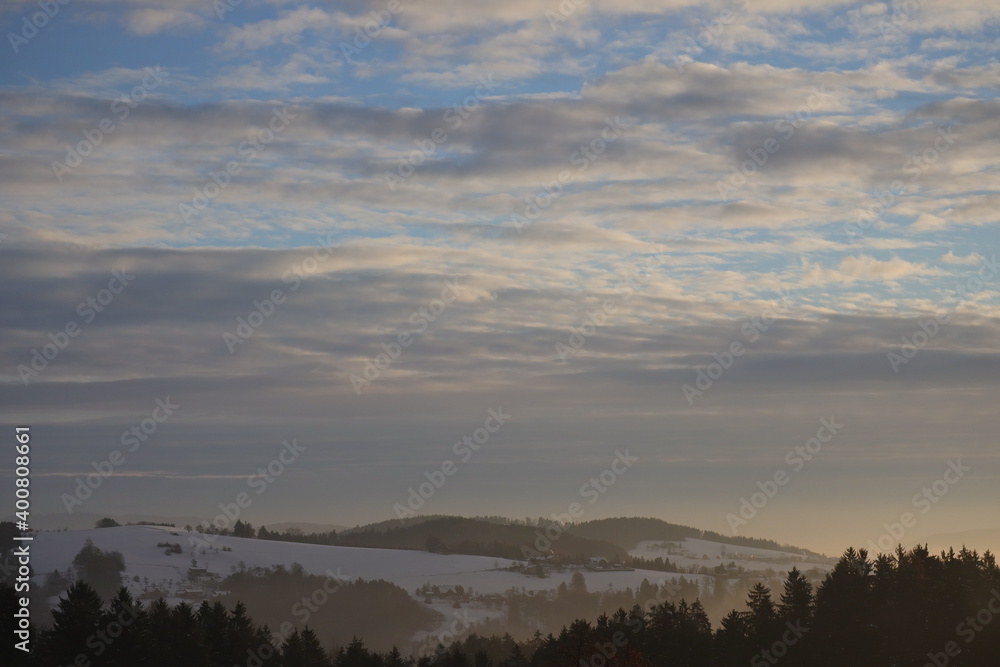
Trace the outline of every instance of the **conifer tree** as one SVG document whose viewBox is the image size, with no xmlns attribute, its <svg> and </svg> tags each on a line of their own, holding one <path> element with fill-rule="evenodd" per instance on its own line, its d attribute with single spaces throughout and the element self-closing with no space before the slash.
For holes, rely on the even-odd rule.
<svg viewBox="0 0 1000 667">
<path fill-rule="evenodd" d="M 797 568 L 793 567 L 789 572 L 784 584 L 784 589 L 780 599 L 778 611 L 779 616 L 783 621 L 793 623 L 811 624 L 813 611 L 813 586 Z"/>
<path fill-rule="evenodd" d="M 77 664 L 77 656 L 82 654 L 87 662 L 93 658 L 93 650 L 87 646 L 88 639 L 100 630 L 104 616 L 102 610 L 103 602 L 94 588 L 85 582 L 77 581 L 66 592 L 56 607 L 52 611 L 53 625 L 46 638 L 46 644 L 50 652 L 44 658 L 43 663 L 54 664 Z"/>
<path fill-rule="evenodd" d="M 140 603 L 135 600 L 127 588 L 123 586 L 111 601 L 102 623 L 106 635 L 110 641 L 107 646 L 105 664 L 109 667 L 128 667 L 132 665 L 145 664 L 148 656 L 148 638 L 149 630 L 147 616 Z"/>
</svg>

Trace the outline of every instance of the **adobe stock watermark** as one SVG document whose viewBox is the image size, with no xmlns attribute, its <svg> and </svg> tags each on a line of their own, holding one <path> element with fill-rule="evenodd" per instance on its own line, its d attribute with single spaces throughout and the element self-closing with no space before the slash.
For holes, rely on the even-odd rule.
<svg viewBox="0 0 1000 667">
<path fill-rule="evenodd" d="M 956 626 L 956 633 L 965 640 L 965 644 L 971 644 L 981 632 L 994 621 L 995 616 L 1000 615 L 1000 590 L 994 587 L 991 591 L 991 597 L 983 607 L 973 616 L 968 616 Z M 947 667 L 951 662 L 950 658 L 957 657 L 961 652 L 961 647 L 955 640 L 947 641 L 941 652 L 927 652 L 929 662 L 925 663 L 924 667 Z"/>
<path fill-rule="evenodd" d="M 798 619 L 794 624 L 786 620 L 786 629 L 780 638 L 771 644 L 771 646 L 758 652 L 751 660 L 751 667 L 765 667 L 776 664 L 789 652 L 789 648 L 797 644 L 808 631 L 809 627 L 804 627 Z"/>
<path fill-rule="evenodd" d="M 287 467 L 297 461 L 306 448 L 306 445 L 298 445 L 296 437 L 290 441 L 286 440 L 282 441 L 282 447 L 274 458 L 247 478 L 247 486 L 255 491 L 257 496 L 265 492 L 285 471 Z M 205 519 L 198 525 L 206 529 L 213 526 L 218 530 L 225 530 L 236 524 L 243 510 L 248 509 L 253 503 L 254 498 L 244 491 L 238 492 L 231 503 L 219 503 L 220 512 L 210 521 Z M 197 536 L 188 535 L 189 545 L 197 547 L 207 547 L 218 538 L 214 535 L 201 533 Z"/>
<path fill-rule="evenodd" d="M 124 633 L 134 622 L 140 618 L 143 612 L 141 604 L 137 605 L 125 604 L 115 617 L 111 615 L 110 611 L 106 612 L 104 619 L 111 618 L 103 627 L 90 634 L 84 643 L 87 648 L 92 650 L 94 655 L 100 665 L 100 658 Z M 88 666 L 92 664 L 87 651 L 81 651 L 70 664 L 76 666 Z"/>
<path fill-rule="evenodd" d="M 687 55 L 690 61 L 690 54 L 699 52 L 706 47 L 712 46 L 723 34 L 728 26 L 734 24 L 737 20 L 746 16 L 750 6 L 750 0 L 731 0 L 731 4 L 736 5 L 736 9 L 724 8 L 715 15 L 711 21 L 699 20 L 703 29 L 693 38 L 688 33 L 684 35 L 687 45 L 681 53 L 675 53 L 673 57 L 674 65 L 678 71 L 682 71 L 686 61 L 682 56 Z"/>
<path fill-rule="evenodd" d="M 234 354 L 237 347 L 249 340 L 262 325 L 275 314 L 277 307 L 285 303 L 287 296 L 283 289 L 275 288 L 265 297 L 253 300 L 252 308 L 246 317 L 240 316 L 236 317 L 236 326 L 232 332 L 223 332 L 222 338 L 230 354 Z M 331 251 L 338 245 L 331 234 L 327 234 L 326 239 L 318 238 L 310 256 L 290 266 L 282 275 L 282 284 L 289 285 L 288 294 L 294 292 L 319 270 L 320 266 L 332 256 Z"/>
<path fill-rule="evenodd" d="M 22 16 L 19 32 L 8 31 L 7 37 L 15 54 L 19 54 L 21 48 L 38 35 L 40 30 L 47 26 L 52 19 L 59 14 L 63 6 L 67 5 L 71 0 L 40 0 L 36 3 L 40 10 Z"/>
<path fill-rule="evenodd" d="M 380 343 L 380 348 L 384 350 L 366 363 L 361 375 L 352 373 L 349 378 L 356 395 L 360 395 L 363 388 L 369 386 L 381 376 L 382 372 L 389 369 L 393 363 L 399 359 L 404 349 L 413 343 L 415 339 L 426 331 L 461 294 L 457 278 L 450 281 L 445 280 L 439 298 L 432 299 L 427 306 L 417 309 L 408 317 L 407 322 L 414 328 L 401 331 L 390 344 Z"/>
<path fill-rule="evenodd" d="M 237 324 L 233 332 L 226 331 L 222 333 L 222 338 L 230 354 L 234 354 L 237 346 L 245 342 L 275 313 L 278 306 L 284 304 L 287 298 L 282 289 L 276 288 L 271 291 L 270 295 L 261 299 L 256 299 L 252 301 L 253 308 L 246 317 L 238 316 L 236 320 Z"/>
<path fill-rule="evenodd" d="M 219 20 L 224 22 L 226 14 L 230 13 L 243 4 L 243 0 L 212 0 L 212 5 Z"/>
<path fill-rule="evenodd" d="M 959 483 L 972 468 L 961 464 L 961 457 L 956 460 L 948 460 L 947 465 L 941 477 L 914 495 L 911 500 L 912 507 L 920 510 L 920 514 L 927 514 L 950 490 L 953 486 Z M 917 522 L 917 517 L 911 512 L 902 512 L 897 522 L 882 524 L 885 531 L 875 540 L 868 541 L 871 553 L 881 552 L 888 553 L 901 541 L 907 529 L 913 528 Z"/>
<path fill-rule="evenodd" d="M 347 581 L 338 566 L 336 573 L 327 568 L 324 574 L 326 578 L 321 585 L 292 605 L 289 611 L 289 615 L 294 616 L 300 625 L 305 626 L 309 621 L 314 613 L 318 612 L 340 590 Z M 289 620 L 285 620 L 273 631 L 270 642 L 263 642 L 255 649 L 247 649 L 247 659 L 245 663 L 247 667 L 261 667 L 281 649 L 283 644 L 296 630 L 295 625 Z"/>
<path fill-rule="evenodd" d="M 434 155 L 438 148 L 449 140 L 450 136 L 443 126 L 439 126 L 430 132 L 430 138 L 413 140 L 416 148 L 400 159 L 394 171 L 386 170 L 383 174 L 384 181 L 391 191 L 395 191 L 396 187 L 415 173 L 418 168 Z M 457 104 L 442 113 L 442 122 L 448 125 L 451 131 L 457 131 L 462 125 L 482 104 L 482 100 L 495 92 L 496 88 L 491 74 L 484 78 L 481 74 L 478 78 L 480 84 L 475 89 L 473 94 L 466 97 L 461 104 Z"/>
<path fill-rule="evenodd" d="M 61 499 L 68 513 L 72 514 L 75 508 L 82 505 L 116 470 L 125 464 L 126 456 L 121 450 L 116 449 L 111 451 L 104 461 L 91 463 L 95 471 L 84 478 L 79 477 L 75 480 L 77 484 L 73 494 L 63 493 Z M 155 406 L 148 417 L 133 425 L 119 437 L 122 446 L 127 448 L 127 453 L 134 453 L 157 432 L 159 425 L 165 423 L 180 408 L 180 404 L 172 403 L 168 395 L 165 399 L 157 398 L 154 402 Z"/>
<path fill-rule="evenodd" d="M 949 322 L 954 313 L 938 312 L 934 317 L 923 320 L 918 320 L 918 328 L 908 337 L 903 335 L 899 349 L 890 350 L 887 354 L 887 359 L 894 373 L 898 374 L 901 367 L 907 364 L 940 333 L 942 327 Z M 959 303 L 954 310 L 970 300 L 973 295 L 983 290 L 986 284 L 995 278 L 999 271 L 995 255 L 990 259 L 983 258 L 976 273 L 968 278 L 965 282 L 956 285 L 956 292 L 959 298 Z"/>
<path fill-rule="evenodd" d="M 525 560 L 542 557 L 564 535 L 565 527 L 585 514 L 586 508 L 579 502 L 575 501 L 569 504 L 565 512 L 551 515 L 552 522 L 545 526 L 544 530 L 536 528 L 534 544 L 530 545 L 521 545 L 522 556 Z M 629 449 L 625 448 L 624 452 L 620 449 L 615 449 L 615 456 L 609 466 L 580 486 L 579 497 L 587 500 L 588 506 L 595 503 L 640 459 L 629 454 Z"/>
<path fill-rule="evenodd" d="M 32 357 L 27 365 L 19 364 L 17 370 L 23 384 L 27 385 L 31 379 L 37 378 L 69 345 L 71 341 L 82 333 L 82 326 L 75 319 L 71 319 L 59 330 L 46 334 L 50 342 L 41 346 L 41 351 L 37 348 L 31 349 Z M 92 323 L 113 301 L 136 277 L 121 270 L 114 270 L 106 288 L 99 290 L 94 296 L 89 296 L 78 304 L 76 312 L 82 319 L 83 326 Z"/>
<path fill-rule="evenodd" d="M 452 620 L 445 630 L 435 633 L 430 633 L 423 640 L 419 642 L 416 651 L 416 658 L 424 658 L 434 653 L 439 645 L 448 646 L 457 639 L 467 633 L 475 627 L 475 620 L 470 616 L 467 607 L 461 610 L 452 612 Z"/>
<path fill-rule="evenodd" d="M 589 658 L 581 658 L 578 663 L 579 667 L 605 667 L 622 651 L 629 645 L 629 636 L 622 630 L 616 630 L 611 636 L 609 641 L 596 644 Z M 644 624 L 641 618 L 631 618 L 628 622 L 630 631 L 634 633 L 639 631 L 643 628 Z"/>
<path fill-rule="evenodd" d="M 248 135 L 246 140 L 238 145 L 237 150 L 241 160 L 230 160 L 220 172 L 209 170 L 209 177 L 200 188 L 195 188 L 190 204 L 180 202 L 179 211 L 186 224 L 190 224 L 214 200 L 229 186 L 233 177 L 239 175 L 246 166 L 253 161 L 290 125 L 290 121 L 296 118 L 298 114 L 290 113 L 286 106 L 281 109 L 273 109 L 271 119 L 266 127 Z"/>
<path fill-rule="evenodd" d="M 370 45 L 382 32 L 386 28 L 391 25 L 396 15 L 403 11 L 403 7 L 401 0 L 389 0 L 384 10 L 372 10 L 369 14 L 371 18 L 361 26 L 354 26 L 354 38 L 351 43 L 341 41 L 340 49 L 345 61 L 353 65 L 357 65 L 354 58 Z"/>
<path fill-rule="evenodd" d="M 548 22 L 551 32 L 557 31 L 558 25 L 567 21 L 583 5 L 589 0 L 561 0 L 558 5 L 555 12 L 550 9 L 546 10 L 544 15 Z"/>
<path fill-rule="evenodd" d="M 910 21 L 913 16 L 921 9 L 921 5 L 920 0 L 894 0 L 891 6 L 892 13 L 888 20 L 882 19 L 879 23 L 880 34 L 883 38 L 898 33 L 903 25 Z"/>
<path fill-rule="evenodd" d="M 104 141 L 106 136 L 111 135 L 148 96 L 151 91 L 155 90 L 168 74 L 158 66 L 154 68 L 145 68 L 147 73 L 140 84 L 133 87 L 129 94 L 113 101 L 110 108 L 115 117 L 108 116 L 101 119 L 93 128 L 82 130 L 83 139 L 74 146 L 66 145 L 66 156 L 63 162 L 54 161 L 50 164 L 59 183 L 63 182 L 64 177 L 74 172 Z"/>
<path fill-rule="evenodd" d="M 735 363 L 736 359 L 744 354 L 748 348 L 741 340 L 733 340 L 722 353 L 712 353 L 714 361 L 704 368 L 698 368 L 694 385 L 684 384 L 681 389 L 689 406 L 693 406 L 696 398 L 705 394 Z M 791 309 L 792 301 L 786 292 L 780 292 L 779 305 L 775 308 L 767 308 L 760 315 L 748 318 L 740 327 L 740 331 L 749 344 L 756 343 L 760 338 L 777 320 L 781 312 Z"/>
<path fill-rule="evenodd" d="M 855 222 L 844 223 L 844 232 L 849 242 L 854 243 L 880 219 L 885 210 L 895 205 L 902 196 L 906 195 L 909 185 L 900 179 L 896 179 L 891 182 L 887 191 L 873 194 L 874 201 L 865 208 L 859 206 L 854 213 Z M 938 129 L 931 145 L 918 154 L 912 155 L 901 165 L 901 173 L 910 176 L 908 184 L 914 184 L 940 159 L 941 155 L 950 150 L 959 137 L 952 127 Z"/>
<path fill-rule="evenodd" d="M 611 661 L 630 644 L 630 636 L 622 630 L 617 630 L 611 636 L 609 641 L 595 644 L 593 651 L 588 659 L 581 659 L 578 663 L 579 667 L 605 667 L 619 663 Z M 638 606 L 647 613 L 652 614 L 657 606 L 665 604 L 674 599 L 682 590 L 672 579 L 671 583 L 661 579 L 657 581 L 656 596 L 648 599 Z M 631 617 L 627 622 L 629 632 L 634 635 L 646 628 L 646 621 L 641 617 Z M 630 664 L 625 656 L 620 664 Z"/>
<path fill-rule="evenodd" d="M 617 297 L 602 300 L 601 307 L 587 312 L 587 319 L 577 327 L 570 327 L 566 344 L 558 340 L 555 344 L 556 354 L 561 361 L 565 361 L 571 356 L 583 349 L 588 340 L 597 333 L 598 328 L 606 324 L 609 316 L 615 314 L 619 307 L 630 300 L 649 280 L 648 270 L 661 265 L 663 261 L 654 261 L 650 258 L 644 258 L 632 265 L 626 274 L 623 283 L 616 288 Z M 662 248 L 658 248 L 658 254 L 662 252 Z"/>
<path fill-rule="evenodd" d="M 741 497 L 738 515 L 729 512 L 724 517 L 735 536 L 739 528 L 748 524 L 778 493 L 780 488 L 788 484 L 792 475 L 782 467 L 774 472 L 771 479 L 756 482 L 760 490 L 751 494 L 749 498 Z M 828 419 L 821 417 L 819 426 L 814 437 L 807 439 L 804 444 L 796 445 L 785 455 L 784 460 L 793 473 L 799 473 L 821 450 L 823 445 L 829 443 L 833 438 L 846 425 L 837 423 L 835 416 Z"/>
<path fill-rule="evenodd" d="M 812 85 L 810 94 L 803 105 L 774 122 L 774 135 L 764 140 L 760 146 L 747 149 L 746 152 L 749 157 L 732 170 L 727 178 L 715 181 L 720 199 L 727 199 L 746 185 L 750 177 L 763 168 L 771 156 L 779 152 L 785 142 L 789 141 L 794 135 L 796 130 L 803 126 L 811 115 L 821 109 L 834 94 L 825 89 L 825 83 L 817 87 Z"/>
<path fill-rule="evenodd" d="M 635 124 L 628 119 L 624 119 L 620 116 L 615 116 L 614 119 L 606 119 L 604 127 L 598 135 L 572 152 L 569 158 L 569 163 L 577 168 L 575 172 L 568 169 L 561 170 L 556 179 L 550 182 L 542 184 L 540 191 L 524 198 L 524 206 L 521 213 L 514 213 L 511 218 L 511 222 L 518 233 L 539 218 L 542 212 L 550 208 L 563 192 L 564 187 L 568 186 L 576 180 L 578 174 L 582 174 L 601 156 L 607 151 L 608 147 L 619 139 L 624 131 Z"/>
<path fill-rule="evenodd" d="M 392 506 L 397 518 L 411 518 L 440 490 L 446 485 L 447 481 L 459 471 L 460 465 L 468 463 L 476 452 L 489 442 L 491 436 L 499 431 L 513 416 L 504 412 L 502 406 L 495 410 L 491 408 L 481 427 L 477 428 L 469 435 L 465 435 L 453 445 L 452 452 L 459 458 L 458 462 L 447 458 L 436 468 L 424 472 L 425 481 L 414 487 L 408 487 L 409 494 L 404 504 L 397 502 Z"/>
</svg>

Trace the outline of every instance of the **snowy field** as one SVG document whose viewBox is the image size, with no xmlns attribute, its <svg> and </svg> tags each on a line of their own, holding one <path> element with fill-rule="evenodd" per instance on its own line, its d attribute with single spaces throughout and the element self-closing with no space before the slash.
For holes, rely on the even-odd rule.
<svg viewBox="0 0 1000 667">
<path fill-rule="evenodd" d="M 343 579 L 383 579 L 398 585 L 412 594 L 422 585 L 461 586 L 481 594 L 501 594 L 513 588 L 526 591 L 554 590 L 562 583 L 569 584 L 574 571 L 554 572 L 543 578 L 502 570 L 515 562 L 506 559 L 480 556 L 434 554 L 422 551 L 379 549 L 314 545 L 190 533 L 181 529 L 147 526 L 123 526 L 119 527 L 60 532 L 39 532 L 33 543 L 33 561 L 36 584 L 41 584 L 47 575 L 55 570 L 65 573 L 87 538 L 103 551 L 118 551 L 123 554 L 126 567 L 123 578 L 133 594 L 141 594 L 146 586 L 156 586 L 171 596 L 191 588 L 187 575 L 194 558 L 197 567 L 224 578 L 239 568 L 268 567 L 298 563 L 309 573 L 322 575 L 329 571 Z M 645 579 L 652 583 L 662 583 L 678 575 L 648 570 L 629 572 L 583 572 L 589 590 L 623 590 L 628 587 L 636 589 Z M 156 545 L 163 542 L 180 544 L 182 553 L 166 555 L 166 548 Z M 203 539 L 209 546 L 192 546 L 192 539 L 199 545 Z M 685 575 L 690 580 L 702 579 L 697 575 Z"/>
<path fill-rule="evenodd" d="M 662 557 L 682 568 L 705 566 L 709 568 L 734 563 L 748 571 L 756 571 L 763 572 L 770 569 L 780 573 L 797 566 L 800 570 L 815 568 L 826 570 L 832 569 L 832 563 L 823 559 L 794 553 L 726 544 L 691 538 L 680 541 L 642 541 L 628 553 L 632 556 L 648 559 Z"/>
<path fill-rule="evenodd" d="M 184 600 L 196 603 L 211 592 L 188 577 L 191 567 L 216 575 L 217 581 L 242 568 L 301 565 L 306 572 L 318 575 L 331 573 L 341 579 L 387 580 L 403 588 L 422 604 L 442 614 L 441 627 L 415 635 L 414 640 L 431 642 L 454 631 L 467 632 L 478 622 L 504 616 L 504 607 L 480 600 L 463 602 L 456 609 L 449 600 L 434 598 L 429 603 L 416 591 L 424 585 L 437 586 L 443 591 L 460 585 L 469 593 L 499 596 L 513 589 L 528 593 L 554 590 L 580 571 L 590 591 L 637 590 L 644 580 L 659 586 L 681 576 L 704 585 L 715 580 L 709 575 L 667 573 L 647 570 L 594 572 L 571 567 L 561 572 L 552 569 L 544 579 L 507 570 L 515 561 L 492 557 L 435 554 L 423 551 L 379 549 L 315 545 L 190 533 L 182 529 L 153 526 L 125 526 L 110 528 L 38 533 L 32 545 L 32 563 L 35 569 L 35 584 L 40 586 L 55 569 L 65 574 L 88 538 L 101 550 L 122 552 L 125 562 L 124 583 L 137 598 L 146 593 L 146 600 L 162 594 L 171 605 Z M 695 539 L 673 542 L 649 541 L 638 544 L 629 554 L 649 559 L 661 556 L 683 568 L 735 564 L 747 571 L 763 574 L 769 568 L 780 575 L 795 566 L 803 569 L 833 567 L 827 562 L 798 554 L 729 545 Z M 164 543 L 180 545 L 181 553 L 169 553 Z"/>
</svg>

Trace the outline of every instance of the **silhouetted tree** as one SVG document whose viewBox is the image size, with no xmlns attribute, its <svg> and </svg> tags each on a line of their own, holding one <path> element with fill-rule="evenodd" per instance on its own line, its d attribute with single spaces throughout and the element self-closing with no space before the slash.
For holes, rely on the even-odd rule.
<svg viewBox="0 0 1000 667">
<path fill-rule="evenodd" d="M 380 667 L 378 657 L 366 648 L 362 640 L 354 636 L 352 641 L 345 647 L 341 647 L 338 651 L 333 662 L 334 667 Z"/>
<path fill-rule="evenodd" d="M 95 650 L 88 645 L 88 640 L 97 637 L 98 631 L 102 630 L 103 615 L 101 598 L 91 585 L 82 581 L 76 581 L 66 592 L 52 612 L 53 623 L 51 629 L 45 633 L 43 641 L 45 646 L 41 653 L 41 664 L 61 665 L 80 664 L 77 660 L 77 656 L 82 655 L 84 660 L 88 661 L 92 659 Z"/>
<path fill-rule="evenodd" d="M 722 619 L 720 628 L 715 635 L 715 643 L 716 653 L 719 658 L 719 664 L 726 665 L 746 664 L 752 651 L 750 642 L 748 617 L 746 613 L 733 610 Z"/>
<path fill-rule="evenodd" d="M 122 584 L 121 574 L 125 568 L 124 558 L 119 551 L 105 552 L 95 546 L 91 540 L 87 539 L 84 545 L 74 558 L 73 563 L 79 578 L 88 583 L 99 596 L 110 598 L 115 595 Z"/>
<path fill-rule="evenodd" d="M 123 585 L 109 604 L 102 623 L 106 640 L 106 666 L 111 667 L 128 667 L 132 665 L 146 664 L 149 658 L 147 641 L 149 632 L 148 618 L 142 607 Z"/>
<path fill-rule="evenodd" d="M 811 584 L 797 568 L 793 567 L 784 583 L 784 590 L 781 596 L 778 613 L 782 621 L 794 623 L 799 622 L 807 626 L 811 624 L 813 611 L 813 588 Z"/>
<path fill-rule="evenodd" d="M 233 527 L 232 534 L 234 537 L 251 538 L 256 537 L 256 532 L 253 527 L 249 522 L 243 522 L 242 520 L 238 519 Z"/>
</svg>

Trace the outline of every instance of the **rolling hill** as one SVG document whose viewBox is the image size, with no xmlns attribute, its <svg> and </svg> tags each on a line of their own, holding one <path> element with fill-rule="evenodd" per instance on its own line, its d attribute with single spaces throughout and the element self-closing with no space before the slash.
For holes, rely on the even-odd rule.
<svg viewBox="0 0 1000 667">
<path fill-rule="evenodd" d="M 378 524 L 349 529 L 338 535 L 338 546 L 205 534 L 173 527 L 140 525 L 37 533 L 33 542 L 34 594 L 43 589 L 51 606 L 75 577 L 73 559 L 89 540 L 98 550 L 122 553 L 125 568 L 121 581 L 136 597 L 147 601 L 162 597 L 172 604 L 219 600 L 230 606 L 246 596 L 252 604 L 251 615 L 274 626 L 288 620 L 300 622 L 289 602 L 292 590 L 310 592 L 319 578 L 359 584 L 354 596 L 380 591 L 389 599 L 408 600 L 391 606 L 410 609 L 405 637 L 431 643 L 461 618 L 463 632 L 507 627 L 509 606 L 516 603 L 525 622 L 522 633 L 553 629 L 549 624 L 576 613 L 561 601 L 577 577 L 597 604 L 630 605 L 653 590 L 673 587 L 689 600 L 702 596 L 715 620 L 745 599 L 745 589 L 758 580 L 773 586 L 794 566 L 818 579 L 832 566 L 829 559 L 800 550 L 762 548 L 706 539 L 703 531 L 649 519 L 611 519 L 570 526 L 546 543 L 536 542 L 546 528 L 493 518 L 430 517 L 422 520 Z M 376 634 L 384 621 L 376 612 L 350 615 L 331 605 L 322 618 L 341 618 L 335 623 L 323 620 L 327 633 L 358 631 L 390 642 L 390 634 Z M 668 559 L 676 572 L 641 569 L 593 567 L 592 558 L 622 559 L 627 555 L 644 559 L 652 566 L 656 558 Z M 528 563 L 521 554 L 524 547 L 544 546 L 544 557 Z"/>
</svg>

